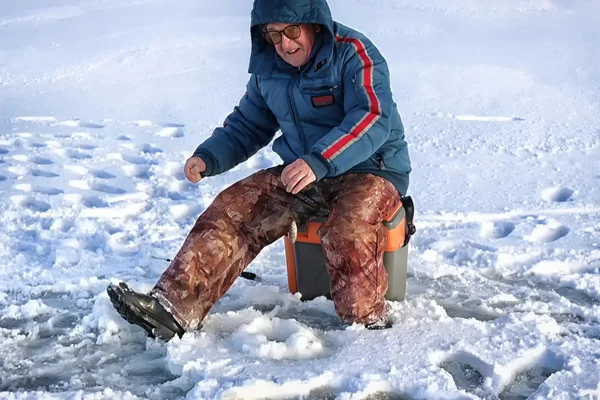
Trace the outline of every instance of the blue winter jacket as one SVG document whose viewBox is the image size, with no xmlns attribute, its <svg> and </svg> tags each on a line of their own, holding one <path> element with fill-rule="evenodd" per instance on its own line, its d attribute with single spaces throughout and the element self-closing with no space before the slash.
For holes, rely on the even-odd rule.
<svg viewBox="0 0 600 400">
<path fill-rule="evenodd" d="M 326 0 L 255 0 L 251 16 L 251 32 L 252 46 L 249 70 L 251 75 L 246 92 L 235 109 L 225 120 L 224 127 L 216 129 L 211 137 L 199 146 L 194 153 L 205 161 L 207 168 L 203 176 L 215 175 L 226 171 L 246 160 L 271 141 L 279 129 L 282 134 L 273 142 L 273 149 L 287 165 L 300 158 L 304 159 L 313 170 L 318 180 L 338 176 L 345 173 L 372 173 L 383 177 L 392 182 L 403 196 L 407 193 L 411 168 L 402 122 L 391 92 L 387 63 L 376 47 L 362 34 L 333 20 Z M 318 34 L 308 63 L 301 68 L 293 67 L 282 60 L 271 45 L 266 42 L 261 33 L 261 25 L 274 22 L 289 23 L 313 23 L 323 25 Z"/>
</svg>

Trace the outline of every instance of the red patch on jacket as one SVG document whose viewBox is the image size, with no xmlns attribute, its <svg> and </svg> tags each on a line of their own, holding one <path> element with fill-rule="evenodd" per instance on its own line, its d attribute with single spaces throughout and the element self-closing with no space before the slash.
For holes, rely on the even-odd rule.
<svg viewBox="0 0 600 400">
<path fill-rule="evenodd" d="M 314 96 L 313 95 L 311 99 L 313 107 L 323 107 L 335 104 L 335 99 L 333 95 L 331 94 L 327 94 L 329 95 Z"/>
</svg>

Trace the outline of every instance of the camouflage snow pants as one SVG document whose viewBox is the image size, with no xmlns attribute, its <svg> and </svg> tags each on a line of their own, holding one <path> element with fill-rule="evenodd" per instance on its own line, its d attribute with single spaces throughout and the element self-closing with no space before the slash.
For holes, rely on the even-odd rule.
<svg viewBox="0 0 600 400">
<path fill-rule="evenodd" d="M 178 253 L 151 292 L 174 316 L 186 331 L 196 329 L 214 304 L 219 300 L 262 249 L 288 233 L 291 222 L 295 219 L 300 226 L 311 217 L 329 215 L 328 220 L 320 227 L 319 234 L 331 280 L 331 294 L 337 314 L 346 323 L 373 323 L 387 316 L 388 311 L 384 296 L 387 290 L 387 275 L 383 263 L 383 253 L 387 243 L 386 231 L 381 223 L 399 204 L 400 196 L 393 184 L 383 178 L 370 174 L 349 174 L 313 183 L 296 195 L 287 192 L 280 178 L 283 167 L 279 166 L 258 172 L 234 184 L 219 194 L 208 208 L 201 214 Z"/>
</svg>

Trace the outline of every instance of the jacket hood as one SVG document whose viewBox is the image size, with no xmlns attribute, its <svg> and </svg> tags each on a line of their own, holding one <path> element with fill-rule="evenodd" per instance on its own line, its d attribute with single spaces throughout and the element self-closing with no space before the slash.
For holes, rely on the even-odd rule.
<svg viewBox="0 0 600 400">
<path fill-rule="evenodd" d="M 329 7 L 326 0 L 254 0 L 251 16 L 251 38 L 252 46 L 249 67 L 250 74 L 270 75 L 276 67 L 288 68 L 286 63 L 277 54 L 274 47 L 265 41 L 260 29 L 261 25 L 271 23 L 312 23 L 322 25 L 322 30 L 317 36 L 309 62 L 314 62 L 316 59 L 327 62 L 331 56 L 334 44 L 334 25 Z"/>
</svg>

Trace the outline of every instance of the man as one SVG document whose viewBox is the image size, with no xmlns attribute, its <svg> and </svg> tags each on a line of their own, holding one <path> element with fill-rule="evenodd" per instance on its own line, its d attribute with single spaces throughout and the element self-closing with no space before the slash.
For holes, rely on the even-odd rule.
<svg viewBox="0 0 600 400">
<path fill-rule="evenodd" d="M 391 93 L 387 64 L 375 46 L 362 34 L 332 20 L 326 0 L 255 0 L 251 17 L 252 48 L 247 89 L 239 104 L 212 136 L 199 146 L 184 167 L 186 178 L 192 182 L 227 171 L 250 157 L 272 141 L 277 131 L 283 133 L 273 142 L 273 150 L 283 159 L 283 165 L 259 171 L 224 190 L 200 216 L 171 264 L 148 294 L 136 293 L 124 283 L 109 286 L 108 293 L 117 311 L 127 320 L 144 328 L 149 334 L 166 340 L 196 329 L 214 304 L 262 249 L 285 235 L 294 220 L 300 225 L 313 216 L 329 216 L 319 232 L 331 281 L 331 296 L 341 321 L 376 327 L 386 323 L 388 311 L 384 296 L 387 289 L 387 275 L 382 261 L 387 238 L 381 222 L 399 203 L 408 186 L 411 167 L 402 123 Z"/>
</svg>

